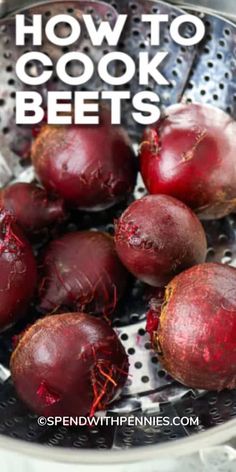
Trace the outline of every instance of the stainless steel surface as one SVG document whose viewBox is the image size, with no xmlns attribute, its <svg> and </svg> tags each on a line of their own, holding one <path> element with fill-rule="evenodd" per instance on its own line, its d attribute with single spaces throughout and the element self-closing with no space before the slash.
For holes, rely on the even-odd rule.
<svg viewBox="0 0 236 472">
<path fill-rule="evenodd" d="M 171 3 L 176 4 L 181 6 L 186 6 L 188 7 L 189 5 L 195 8 L 199 9 L 199 11 L 204 11 L 209 10 L 209 13 L 214 13 L 222 15 L 232 19 L 236 19 L 236 4 L 235 0 L 198 0 L 196 3 L 196 0 L 171 0 Z"/>
<path fill-rule="evenodd" d="M 236 414 L 236 391 L 225 391 L 218 394 L 193 391 L 176 383 L 160 366 L 150 344 L 145 328 L 144 314 L 147 303 L 144 286 L 136 283 L 113 322 L 130 357 L 131 366 L 129 379 L 120 399 L 110 405 L 108 415 L 120 414 L 173 416 L 199 416 L 201 424 L 197 427 L 139 428 L 114 427 L 80 428 L 40 428 L 37 424 L 35 415 L 29 413 L 17 398 L 7 372 L 13 330 L 0 336 L 0 383 L 0 444 L 13 449 L 24 448 L 19 439 L 31 442 L 32 450 L 40 454 L 44 450 L 35 444 L 79 448 L 77 460 L 88 462 L 92 459 L 87 455 L 81 455 L 83 449 L 111 449 L 115 457 L 122 462 L 130 457 L 128 450 L 138 446 L 141 452 L 135 452 L 135 457 L 160 454 L 165 450 L 177 454 L 187 447 L 195 449 L 205 442 L 216 444 L 236 434 L 236 420 L 230 421 Z M 167 32 L 162 38 L 163 44 L 170 54 L 164 70 L 171 83 L 170 87 L 160 89 L 150 82 L 150 89 L 159 92 L 164 105 L 180 100 L 194 100 L 210 103 L 224 109 L 236 117 L 236 102 L 233 98 L 235 94 L 236 26 L 222 19 L 208 14 L 202 16 L 206 23 L 207 35 L 199 48 L 185 49 L 173 44 Z M 14 127 L 14 92 L 21 86 L 15 77 L 14 66 L 17 57 L 22 51 L 14 47 L 13 24 L 11 20 L 2 20 L 0 32 L 0 116 L 1 122 L 0 147 L 0 178 L 3 186 L 10 180 L 32 181 L 34 177 L 32 167 L 25 168 L 24 161 L 14 153 L 22 153 L 22 147 L 29 138 L 31 130 Z M 137 60 L 138 51 L 146 49 L 153 55 L 154 49 L 150 49 L 149 31 L 140 22 L 140 13 L 169 13 L 172 18 L 182 12 L 166 3 L 148 1 L 113 1 L 112 5 L 93 2 L 56 2 L 32 7 L 26 11 L 27 15 L 40 12 L 47 18 L 60 11 L 67 11 L 76 17 L 83 11 L 93 12 L 98 22 L 109 14 L 110 21 L 114 21 L 116 16 L 115 9 L 129 12 L 130 17 L 128 30 L 123 38 L 120 46 Z M 236 216 L 231 216 L 219 222 L 212 222 L 205 225 L 209 245 L 208 260 L 226 263 L 236 266 Z M 114 216 L 110 211 L 91 221 L 91 216 L 85 220 L 85 227 L 101 227 L 113 232 L 111 221 Z M 76 45 L 77 49 L 89 48 L 89 52 L 96 62 L 104 51 L 95 49 L 84 39 Z M 133 123 L 124 113 L 126 126 L 134 139 L 134 145 L 140 132 L 134 131 Z M 140 179 L 135 190 L 135 198 L 143 197 L 145 190 Z M 50 54 L 55 58 L 64 51 L 50 47 Z M 60 450 L 54 458 L 63 457 L 67 461 L 76 455 L 68 457 Z M 130 86 L 134 93 L 139 90 L 136 78 Z M 96 89 L 103 86 L 96 81 L 88 86 Z M 49 45 L 45 42 L 44 47 L 49 51 Z M 63 85 L 54 81 L 59 89 Z M 154 449 L 148 445 L 160 445 Z M 190 33 L 186 24 L 186 35 Z M 102 455 L 104 462 L 109 461 Z M 125 104 L 128 110 L 131 104 Z M 120 449 L 121 455 L 115 455 Z"/>
</svg>

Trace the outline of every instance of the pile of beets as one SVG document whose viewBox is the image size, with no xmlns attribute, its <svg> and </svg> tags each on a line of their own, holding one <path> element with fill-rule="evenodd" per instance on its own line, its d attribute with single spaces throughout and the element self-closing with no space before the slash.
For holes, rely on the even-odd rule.
<svg viewBox="0 0 236 472">
<path fill-rule="evenodd" d="M 128 356 L 112 326 L 112 315 L 129 286 L 131 276 L 152 287 L 153 294 L 147 314 L 147 330 L 150 334 L 153 347 L 163 365 L 176 380 L 190 387 L 211 390 L 236 387 L 236 269 L 224 265 L 205 263 L 207 248 L 206 236 L 200 219 L 219 219 L 236 209 L 236 123 L 221 110 L 206 105 L 194 104 L 179 104 L 169 107 L 157 124 L 145 132 L 137 158 L 126 132 L 120 126 L 111 126 L 109 109 L 102 108 L 100 125 L 42 126 L 33 142 L 31 156 L 38 183 L 15 183 L 1 190 L 0 197 L 0 329 L 6 330 L 20 319 L 28 317 L 34 306 L 39 319 L 19 335 L 10 362 L 13 381 L 20 398 L 34 411 L 45 416 L 68 415 L 94 415 L 96 411 L 104 409 L 119 394 L 127 379 L 129 368 Z M 94 229 L 80 229 L 79 215 L 101 212 L 127 201 L 131 202 L 119 218 L 109 210 L 114 228 L 114 236 Z M 139 200 L 131 201 L 139 168 L 149 194 Z M 161 305 L 159 293 L 164 287 L 165 295 Z M 71 230 L 71 222 L 75 223 L 79 230 Z"/>
</svg>

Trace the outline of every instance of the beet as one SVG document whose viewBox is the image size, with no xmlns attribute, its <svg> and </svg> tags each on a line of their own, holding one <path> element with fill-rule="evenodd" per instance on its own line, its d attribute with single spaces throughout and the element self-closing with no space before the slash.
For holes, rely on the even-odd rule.
<svg viewBox="0 0 236 472">
<path fill-rule="evenodd" d="M 11 214 L 8 214 L 5 210 L 1 210 L 0 213 L 0 330 L 7 328 L 20 318 L 26 314 L 27 310 L 35 289 L 37 276 L 36 263 L 31 247 L 23 235 L 14 218 Z"/>
<path fill-rule="evenodd" d="M 235 162 L 236 148 L 236 122 L 229 116 L 221 110 L 208 105 L 194 104 L 178 104 L 167 108 L 165 117 L 156 124 L 153 129 L 146 129 L 140 151 L 140 158 L 141 172 L 148 191 L 152 194 L 165 194 L 173 196 L 184 202 L 198 213 L 201 218 L 206 219 L 220 218 L 236 209 L 236 166 Z"/>
<path fill-rule="evenodd" d="M 211 263 L 206 263 L 192 268 L 174 278 L 167 287 L 165 299 L 158 325 L 153 334 L 154 344 L 158 352 L 160 361 L 173 378 L 190 387 L 209 390 L 221 390 L 227 388 L 231 389 L 236 388 L 236 270 L 228 266 Z"/>
<path fill-rule="evenodd" d="M 150 195 L 132 203 L 124 213 L 116 224 L 115 233 L 115 241 L 118 254 L 121 260 L 131 273 L 141 280 L 153 286 L 163 287 L 173 276 L 185 269 L 199 263 L 204 262 L 206 254 L 207 246 L 205 234 L 202 226 L 195 214 L 183 203 L 171 197 L 164 195 Z"/>
<path fill-rule="evenodd" d="M 84 416 L 88 414 L 92 415 L 98 410 L 105 410 L 124 385 L 128 374 L 128 358 L 122 345 L 113 329 L 104 321 L 82 313 L 66 313 L 68 314 L 48 316 L 32 325 L 20 340 L 12 355 L 10 365 L 13 381 L 20 398 L 27 404 L 30 409 L 41 415 L 48 416 Z"/>
<path fill-rule="evenodd" d="M 0 206 L 12 213 L 15 217 L 17 222 L 28 236 L 35 233 L 53 224 L 58 223 L 64 220 L 65 216 L 64 204 L 61 198 L 53 197 L 55 198 L 49 198 L 45 190 L 34 184 L 26 183 L 17 183 L 12 185 L 11 185 L 0 191 Z"/>
<path fill-rule="evenodd" d="M 42 265 L 42 280 L 40 290 L 40 309 L 45 312 L 63 310 L 85 311 L 93 314 L 102 313 L 106 316 L 110 315 L 116 306 L 117 302 L 123 294 L 127 284 L 128 278 L 128 274 L 126 270 L 122 265 L 116 253 L 113 238 L 109 235 L 105 233 L 92 231 L 81 231 L 67 234 L 59 239 L 51 242 L 45 253 Z"/>
<path fill-rule="evenodd" d="M 45 187 L 49 191 L 54 191 L 58 194 L 72 207 L 98 211 L 107 208 L 124 199 L 133 191 L 136 179 L 136 159 L 126 132 L 121 127 L 110 124 L 110 113 L 104 107 L 101 114 L 101 125 L 44 126 L 35 141 L 32 148 L 32 159 L 38 176 Z"/>
</svg>

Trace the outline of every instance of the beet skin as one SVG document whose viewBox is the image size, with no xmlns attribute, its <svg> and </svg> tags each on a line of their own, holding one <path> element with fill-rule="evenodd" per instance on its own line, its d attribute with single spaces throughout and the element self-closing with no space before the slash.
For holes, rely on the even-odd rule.
<svg viewBox="0 0 236 472">
<path fill-rule="evenodd" d="M 157 329 L 153 334 L 154 345 L 157 349 L 160 361 L 164 367 L 175 379 L 188 386 L 194 388 L 219 391 L 226 388 L 232 389 L 236 388 L 236 270 L 228 266 L 211 263 L 206 263 L 192 268 L 175 277 L 167 287 L 165 302 L 163 306 Z"/>
<path fill-rule="evenodd" d="M 126 198 L 133 190 L 136 179 L 136 160 L 131 143 L 124 129 L 110 124 L 110 112 L 103 107 L 101 114 L 101 121 L 99 125 L 44 126 L 35 141 L 32 148 L 32 159 L 38 176 L 46 189 L 60 195 L 71 207 L 97 211 L 110 207 L 121 200 Z"/>
<path fill-rule="evenodd" d="M 166 109 L 165 116 L 151 129 L 147 129 L 144 135 L 140 150 L 140 158 L 141 172 L 146 186 L 150 194 L 166 194 L 175 197 L 184 202 L 198 213 L 201 218 L 208 219 L 220 218 L 236 209 L 236 122 L 229 116 L 221 110 L 208 105 L 194 104 L 177 104 Z"/>
<path fill-rule="evenodd" d="M 124 385 L 128 374 L 128 358 L 122 345 L 113 329 L 105 321 L 80 313 L 68 313 L 68 314 L 48 316 L 38 321 L 28 329 L 21 339 L 12 355 L 10 365 L 13 381 L 20 398 L 27 404 L 30 409 L 40 415 L 49 416 L 79 416 L 92 415 L 98 410 L 104 410 Z"/>
<path fill-rule="evenodd" d="M 0 205 L 15 216 L 17 222 L 25 232 L 29 235 L 33 234 L 53 224 L 61 222 L 65 217 L 64 205 L 62 199 L 57 197 L 49 198 L 45 190 L 37 185 L 28 183 L 17 183 L 4 188 L 0 193 Z"/>
<path fill-rule="evenodd" d="M 36 262 L 30 245 L 23 235 L 21 230 L 15 222 L 15 218 L 4 210 L 0 210 L 0 215 L 0 330 L 4 329 L 11 325 L 17 320 L 25 315 L 34 292 L 36 284 L 37 275 L 36 266 Z"/>
<path fill-rule="evenodd" d="M 118 301 L 123 294 L 127 284 L 128 278 L 128 274 L 119 259 L 115 250 L 113 238 L 109 235 L 105 233 L 94 231 L 84 231 L 82 232 L 69 233 L 57 240 L 52 241 L 47 248 L 42 264 L 42 278 L 39 295 L 40 301 L 40 308 L 45 312 L 72 310 L 75 311 L 85 311 L 93 314 L 100 313 L 106 316 L 112 313 Z"/>
<path fill-rule="evenodd" d="M 163 286 L 170 281 L 173 276 L 191 266 L 205 261 L 207 246 L 205 234 L 202 225 L 194 213 L 183 203 L 171 197 L 164 195 L 150 195 L 136 201 L 129 206 L 116 224 L 115 237 L 115 241 L 118 254 L 121 260 L 128 270 L 141 280 L 152 286 Z"/>
</svg>

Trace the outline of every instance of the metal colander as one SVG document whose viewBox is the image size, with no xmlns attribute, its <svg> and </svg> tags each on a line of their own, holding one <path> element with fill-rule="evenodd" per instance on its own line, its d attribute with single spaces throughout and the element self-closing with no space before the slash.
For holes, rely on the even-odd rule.
<svg viewBox="0 0 236 472">
<path fill-rule="evenodd" d="M 120 398 L 111 405 L 107 415 L 143 415 L 177 417 L 187 416 L 199 417 L 200 423 L 197 427 L 172 426 L 164 427 L 136 427 L 116 426 L 69 428 L 38 427 L 35 415 L 29 412 L 17 397 L 9 375 L 8 366 L 13 336 L 25 326 L 21 324 L 0 336 L 0 443 L 10 447 L 22 440 L 35 444 L 57 446 L 57 458 L 61 451 L 58 447 L 80 449 L 77 459 L 83 457 L 82 449 L 110 449 L 114 458 L 117 451 L 124 457 L 126 449 L 138 448 L 135 453 L 136 458 L 153 453 L 154 449 L 146 446 L 155 445 L 155 454 L 163 445 L 175 450 L 177 445 L 198 444 L 207 440 L 216 443 L 236 434 L 236 419 L 230 422 L 236 415 L 236 391 L 224 391 L 220 393 L 197 391 L 184 387 L 176 382 L 163 370 L 151 348 L 149 338 L 145 331 L 145 312 L 147 305 L 145 287 L 137 281 L 114 317 L 114 325 L 130 357 L 130 376 Z M 169 55 L 163 66 L 163 72 L 170 82 L 169 86 L 159 87 L 151 81 L 147 89 L 156 91 L 160 95 L 163 106 L 180 101 L 190 102 L 195 101 L 213 104 L 226 111 L 236 118 L 236 25 L 215 15 L 196 12 L 205 21 L 207 33 L 200 46 L 188 48 L 179 46 L 172 41 L 167 28 L 163 29 L 161 44 L 163 49 L 169 51 Z M 32 181 L 34 177 L 33 171 L 24 156 L 31 134 L 31 128 L 14 125 L 15 91 L 23 88 L 14 71 L 16 59 L 26 50 L 32 49 L 30 42 L 23 48 L 15 47 L 14 18 L 9 16 L 0 21 L 0 150 L 0 181 L 3 186 L 12 181 Z M 50 16 L 63 12 L 79 18 L 82 13 L 92 13 L 98 25 L 102 18 L 114 23 L 118 12 L 129 12 L 129 22 L 118 49 L 127 52 L 137 61 L 139 51 L 147 49 L 153 55 L 157 49 L 150 46 L 150 32 L 147 24 L 141 24 L 140 15 L 144 13 L 168 13 L 171 20 L 184 12 L 168 3 L 150 1 L 120 0 L 106 3 L 94 1 L 65 1 L 36 4 L 22 11 L 26 14 L 30 23 L 32 14 L 41 13 L 46 21 Z M 220 262 L 236 266 L 236 216 L 231 216 L 222 220 L 204 223 L 208 240 L 208 260 Z M 124 210 L 122 206 L 94 215 L 82 215 L 79 228 L 101 228 L 113 233 L 112 220 Z M 95 62 L 112 49 L 105 44 L 99 48 L 92 47 L 84 31 L 82 37 L 73 48 L 90 54 Z M 123 112 L 123 122 L 136 145 L 142 130 L 129 119 L 130 102 L 125 102 Z M 46 52 L 55 60 L 63 53 L 69 51 L 50 45 L 45 38 L 42 50 Z M 103 90 L 105 85 L 96 77 L 86 88 L 93 90 Z M 51 89 L 65 90 L 66 86 L 54 77 L 47 86 Z M 140 177 L 133 197 L 139 198 L 146 193 Z M 141 89 L 136 76 L 129 87 L 135 94 Z M 32 63 L 31 74 L 37 74 L 39 65 Z M 185 24 L 184 34 L 191 35 L 191 25 Z M 60 31 L 61 35 L 68 33 L 63 24 Z M 214 435 L 210 434 L 210 428 L 214 428 Z M 70 224 L 68 230 L 77 228 Z M 75 451 L 71 457 L 75 458 Z"/>
</svg>

